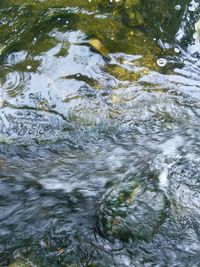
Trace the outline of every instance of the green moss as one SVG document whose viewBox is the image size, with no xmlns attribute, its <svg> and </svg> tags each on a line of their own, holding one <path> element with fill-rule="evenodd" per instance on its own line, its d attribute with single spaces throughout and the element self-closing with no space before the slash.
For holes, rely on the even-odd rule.
<svg viewBox="0 0 200 267">
<path fill-rule="evenodd" d="M 109 65 L 105 67 L 105 71 L 109 73 L 115 77 L 116 78 L 123 81 L 130 81 L 134 82 L 138 80 L 141 76 L 140 73 L 136 72 L 133 72 L 129 71 L 122 67 L 117 65 Z"/>
<path fill-rule="evenodd" d="M 154 235 L 158 231 L 163 219 L 163 212 L 165 208 L 165 200 L 163 194 L 159 192 L 155 192 L 152 188 L 148 188 L 142 183 L 141 183 L 134 180 L 127 183 L 120 184 L 113 188 L 113 189 L 109 195 L 107 195 L 103 201 L 97 216 L 99 225 L 102 233 L 109 239 L 117 238 L 127 242 L 138 239 L 150 240 Z"/>
<path fill-rule="evenodd" d="M 40 61 L 33 60 L 29 59 L 26 60 L 21 62 L 15 65 L 15 69 L 19 70 L 17 71 L 26 72 L 33 72 L 37 70 L 40 65 Z"/>
<path fill-rule="evenodd" d="M 33 267 L 33 266 L 28 260 L 24 259 L 18 259 L 14 260 L 11 264 L 10 263 L 8 267 Z"/>
</svg>

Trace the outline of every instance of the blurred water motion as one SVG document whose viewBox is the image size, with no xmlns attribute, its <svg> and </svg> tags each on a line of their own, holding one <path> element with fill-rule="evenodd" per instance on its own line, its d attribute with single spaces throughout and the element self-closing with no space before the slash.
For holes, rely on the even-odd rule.
<svg viewBox="0 0 200 267">
<path fill-rule="evenodd" d="M 7 0 L 0 3 L 0 196 L 0 266 L 7 266 L 79 266 L 97 267 L 128 266 L 198 266 L 200 261 L 199 222 L 199 158 L 200 141 L 199 137 L 200 99 L 200 47 L 195 37 L 195 24 L 199 19 L 200 6 L 198 1 L 183 1 L 179 4 L 175 1 L 138 0 L 116 1 L 98 0 L 94 1 L 70 0 L 44 1 Z"/>
</svg>

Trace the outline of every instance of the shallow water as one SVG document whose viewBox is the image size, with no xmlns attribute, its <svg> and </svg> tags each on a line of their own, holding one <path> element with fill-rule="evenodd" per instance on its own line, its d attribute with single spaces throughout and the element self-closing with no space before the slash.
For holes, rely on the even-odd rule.
<svg viewBox="0 0 200 267">
<path fill-rule="evenodd" d="M 20 266 L 19 261 L 23 262 L 24 266 L 52 267 L 61 266 L 103 266 L 107 267 L 118 266 L 200 266 L 200 235 L 199 190 L 200 186 L 199 167 L 200 132 L 199 128 L 200 112 L 200 44 L 194 40 L 194 23 L 199 20 L 200 6 L 198 1 L 164 1 L 148 0 L 110 2 L 106 0 L 87 1 L 71 0 L 34 0 L 9 0 L 0 2 L 0 198 L 0 266 Z"/>
</svg>

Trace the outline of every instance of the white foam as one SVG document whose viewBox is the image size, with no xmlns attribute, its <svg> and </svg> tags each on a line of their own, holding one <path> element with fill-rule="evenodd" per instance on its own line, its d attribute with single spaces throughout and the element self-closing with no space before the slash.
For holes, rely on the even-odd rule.
<svg viewBox="0 0 200 267">
<path fill-rule="evenodd" d="M 169 182 L 168 179 L 168 171 L 169 170 L 165 169 L 160 173 L 159 178 L 159 185 L 161 189 L 166 189 L 164 188 L 168 187 Z"/>
<path fill-rule="evenodd" d="M 4 101 L 3 100 L 3 90 L 1 86 L 0 87 L 0 108 L 4 107 L 3 106 Z"/>
<path fill-rule="evenodd" d="M 181 136 L 177 135 L 172 138 L 168 140 L 161 145 L 161 149 L 162 149 L 164 155 L 167 156 L 176 156 L 174 155 L 178 154 L 178 148 L 184 145 L 184 140 Z"/>
</svg>

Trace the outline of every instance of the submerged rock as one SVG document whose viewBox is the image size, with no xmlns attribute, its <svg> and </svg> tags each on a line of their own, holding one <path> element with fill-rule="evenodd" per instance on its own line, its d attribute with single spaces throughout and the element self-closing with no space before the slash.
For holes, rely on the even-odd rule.
<svg viewBox="0 0 200 267">
<path fill-rule="evenodd" d="M 14 260 L 11 264 L 10 263 L 8 267 L 33 267 L 33 266 L 28 260 L 24 259 L 18 259 Z"/>
<path fill-rule="evenodd" d="M 106 57 L 108 57 L 109 52 L 108 51 L 105 47 L 100 40 L 96 39 L 91 39 L 90 41 L 89 39 L 89 44 L 97 51 L 101 54 Z"/>
<path fill-rule="evenodd" d="M 103 237 L 108 239 L 112 241 L 112 240 L 116 238 L 126 242 L 138 240 L 140 239 L 150 241 L 159 230 L 160 225 L 162 224 L 165 206 L 165 200 L 164 195 L 160 192 L 156 192 L 153 188 L 149 188 L 144 184 L 140 183 L 134 179 L 133 181 L 125 182 L 119 184 L 108 194 L 104 198 L 97 213 L 97 226 L 98 230 Z"/>
</svg>

